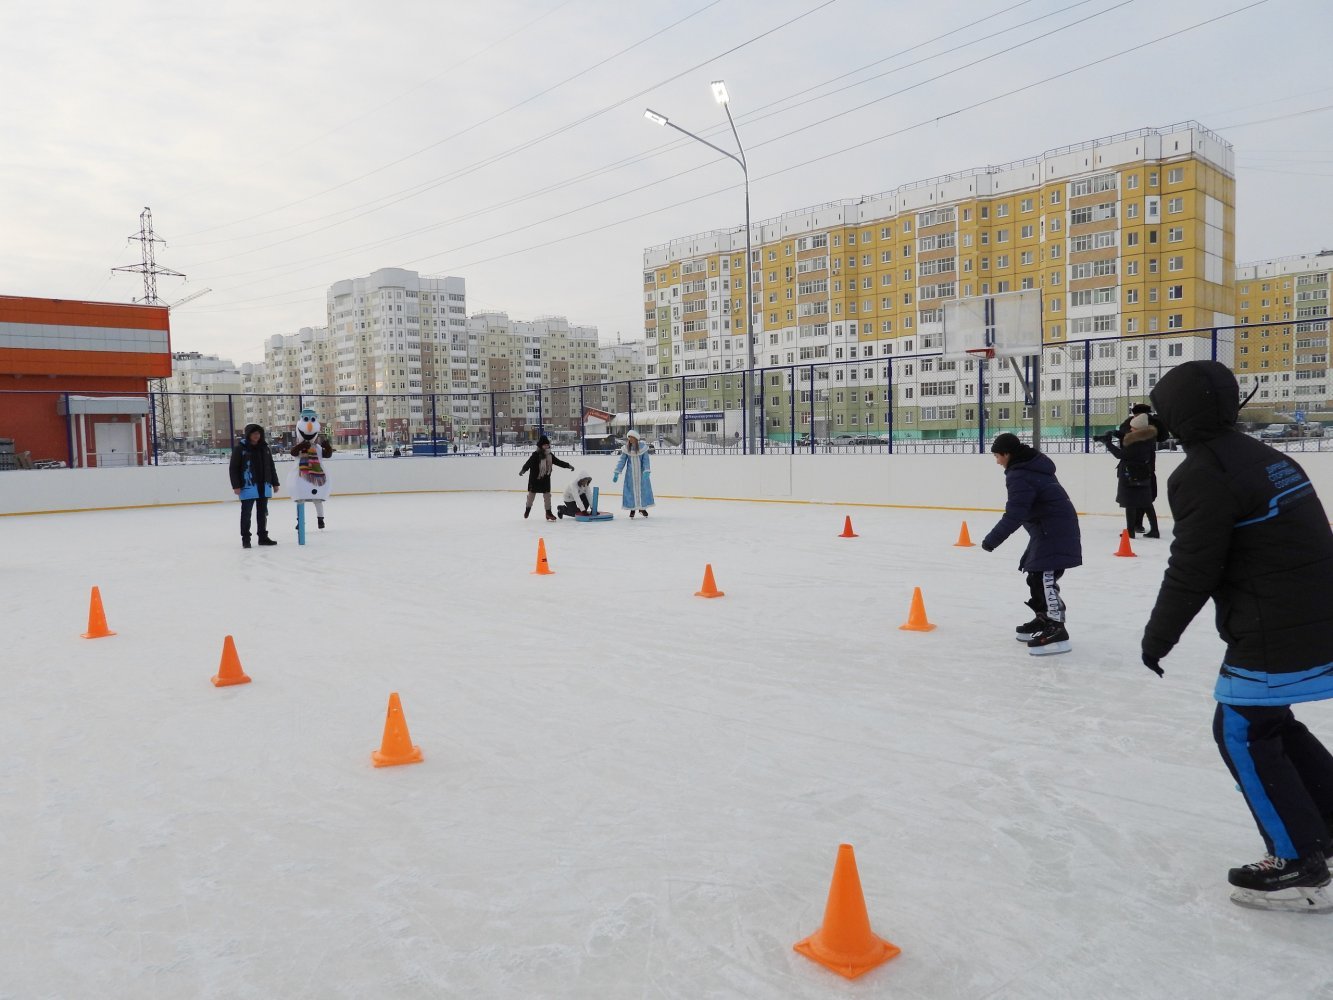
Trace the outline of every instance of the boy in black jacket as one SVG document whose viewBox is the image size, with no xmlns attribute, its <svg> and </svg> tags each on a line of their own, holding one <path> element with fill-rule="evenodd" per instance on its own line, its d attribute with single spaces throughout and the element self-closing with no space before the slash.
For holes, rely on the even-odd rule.
<svg viewBox="0 0 1333 1000">
<path fill-rule="evenodd" d="M 267 533 L 267 499 L 278 490 L 279 484 L 273 459 L 261 426 L 255 423 L 245 426 L 243 438 L 233 447 L 229 470 L 232 489 L 242 502 L 240 525 L 243 548 L 251 548 L 250 535 L 252 509 L 257 507 L 258 545 L 271 546 L 278 544 Z"/>
<path fill-rule="evenodd" d="M 1161 677 L 1161 662 L 1208 599 L 1215 601 L 1217 629 L 1227 645 L 1215 691 L 1214 736 L 1222 756 L 1250 808 L 1268 851 L 1263 860 L 1229 871 L 1233 902 L 1257 908 L 1333 913 L 1333 903 L 1321 887 L 1331 881 L 1325 857 L 1333 848 L 1333 755 L 1292 715 L 1291 704 L 1333 698 L 1333 532 L 1307 473 L 1288 456 L 1236 430 L 1240 391 L 1233 373 L 1216 361 L 1191 361 L 1168 372 L 1150 394 L 1155 407 L 1185 447 L 1185 459 L 1168 480 L 1168 499 L 1176 522 L 1170 560 L 1142 640 L 1142 662 Z"/>
</svg>

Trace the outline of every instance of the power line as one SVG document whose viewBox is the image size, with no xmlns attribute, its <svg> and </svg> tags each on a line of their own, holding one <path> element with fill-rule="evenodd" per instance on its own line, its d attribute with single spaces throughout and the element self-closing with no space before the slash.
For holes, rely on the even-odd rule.
<svg viewBox="0 0 1333 1000">
<path fill-rule="evenodd" d="M 1185 34 L 1264 5 L 1269 0 L 1256 0 L 1246 6 L 1206 19 L 1033 82 L 849 146 L 838 149 L 774 171 L 753 180 L 758 183 L 957 116 Z M 732 184 L 715 190 L 582 231 L 489 257 L 449 266 L 446 270 L 463 270 L 578 239 L 735 190 L 740 185 Z M 259 296 L 212 310 L 217 312 L 246 308 L 248 303 L 266 303 L 252 308 L 271 308 L 277 305 L 298 303 L 272 303 L 267 300 L 328 287 L 324 284 Z M 416 260 L 426 260 L 477 244 L 473 243 Z M 497 239 L 529 227 L 525 227 L 491 237 Z M 595 207 L 605 202 L 598 202 L 585 208 Z"/>
<path fill-rule="evenodd" d="M 455 217 L 412 230 L 408 232 L 347 248 L 342 251 L 318 255 L 309 261 L 321 261 L 335 257 L 341 253 L 353 252 L 391 244 L 397 241 L 451 225 L 487 214 L 492 211 L 518 204 L 530 199 L 565 187 L 584 179 L 603 173 L 607 173 L 622 166 L 644 161 L 666 150 L 682 148 L 690 143 L 684 140 L 664 144 L 645 154 L 623 160 L 604 168 L 585 173 L 571 180 L 543 188 L 525 195 L 512 197 L 487 208 L 472 210 Z M 856 111 L 952 75 L 1009 52 L 1024 45 L 1038 41 L 1132 2 L 1134 0 L 1123 0 L 1120 4 L 1103 10 L 1080 20 L 1076 20 L 1044 34 L 1029 37 L 1013 46 L 990 54 L 874 100 L 851 110 Z M 251 249 L 200 262 L 193 266 L 200 267 L 247 255 L 290 243 L 336 227 L 357 218 L 362 217 L 389 205 L 398 203 L 425 192 L 430 187 L 420 187 L 411 194 L 378 207 L 310 232 Z M 784 112 L 833 95 L 856 86 L 860 86 L 899 71 L 948 54 L 959 49 L 976 44 L 987 39 L 976 39 L 971 41 L 871 78 L 804 101 L 783 110 Z M 756 112 L 752 112 L 742 119 L 742 123 L 750 123 L 770 117 L 781 112 L 775 111 L 765 116 L 757 113 L 785 102 L 801 94 L 827 86 L 831 83 L 850 75 L 845 73 L 831 79 L 794 93 L 763 106 Z M 1077 0 L 1077 2 L 1025 22 L 1021 22 L 1006 28 L 989 37 L 993 38 L 998 36 L 1087 4 L 1093 0 Z M 994 17 L 1010 11 L 1024 4 L 1017 4 L 997 13 L 970 23 L 903 50 L 894 56 L 904 54 Z M 654 182 L 611 197 L 614 199 L 681 176 L 707 167 L 711 164 L 706 162 Z M 797 133 L 795 132 L 787 132 L 759 144 L 766 145 Z M 254 273 L 272 273 L 268 267 L 245 272 L 232 276 L 243 276 Z M 884 59 L 880 59 L 850 72 L 855 73 L 884 62 Z M 837 115 L 803 127 L 808 128 L 827 122 Z M 705 130 L 705 134 L 710 134 L 713 130 Z M 295 273 L 292 269 L 283 273 Z"/>
<path fill-rule="evenodd" d="M 662 86 L 749 46 L 839 1 L 823 0 L 815 6 L 794 17 L 682 71 L 655 83 L 648 87 L 538 136 L 445 175 L 444 180 L 454 180 L 485 168 L 604 115 Z M 458 132 L 404 157 L 347 181 L 293 202 L 232 222 L 202 230 L 195 230 L 196 235 L 259 218 L 294 206 L 339 189 L 404 161 L 463 133 Z M 283 230 L 279 229 L 236 238 L 252 238 Z M 476 124 L 484 124 L 507 112 L 502 111 Z M 323 216 L 306 222 L 320 221 L 330 216 Z M 713 0 L 712 6 L 721 0 Z"/>
</svg>

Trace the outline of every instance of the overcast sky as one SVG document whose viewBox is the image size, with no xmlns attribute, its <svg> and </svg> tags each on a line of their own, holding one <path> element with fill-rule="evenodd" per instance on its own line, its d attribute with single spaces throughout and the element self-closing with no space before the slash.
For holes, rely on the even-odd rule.
<svg viewBox="0 0 1333 1000">
<path fill-rule="evenodd" d="M 387 265 L 466 278 L 470 310 L 503 309 L 518 320 L 552 313 L 599 327 L 603 342 L 641 338 L 641 261 L 643 248 L 744 221 L 740 170 L 732 160 L 642 118 L 646 105 L 728 150 L 734 143 L 708 85 L 724 78 L 749 159 L 754 220 L 986 164 L 1000 164 L 1096 137 L 1194 119 L 1219 132 L 1237 149 L 1237 261 L 1333 249 L 1333 80 L 1327 73 L 1333 6 L 1328 0 L 687 0 L 494 0 L 471 2 L 232 0 L 228 4 L 52 1 L 0 6 L 0 294 L 121 301 L 143 296 L 141 278 L 110 269 L 139 261 L 138 213 L 152 207 L 159 264 L 189 276 L 158 279 L 162 302 L 213 289 L 172 313 L 173 348 L 259 361 L 266 337 L 324 323 L 327 286 Z M 1182 29 L 1183 33 L 1089 67 L 1077 68 Z"/>
</svg>

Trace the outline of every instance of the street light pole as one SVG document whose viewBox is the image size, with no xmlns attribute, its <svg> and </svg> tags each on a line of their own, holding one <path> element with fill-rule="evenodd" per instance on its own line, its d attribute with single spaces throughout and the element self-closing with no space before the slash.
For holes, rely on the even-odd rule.
<svg viewBox="0 0 1333 1000">
<path fill-rule="evenodd" d="M 729 96 L 724 82 L 719 80 L 711 83 L 714 98 L 724 109 L 739 151 L 738 156 L 671 122 L 667 117 L 649 109 L 645 109 L 645 118 L 661 126 L 670 127 L 730 158 L 741 167 L 744 180 L 745 214 L 744 309 L 747 349 L 746 383 L 749 389 L 748 399 L 742 394 L 749 412 L 743 414 L 748 423 L 748 446 L 751 454 L 758 454 L 757 430 L 754 412 L 756 400 L 760 402 L 759 411 L 762 415 L 762 387 L 756 388 L 754 384 L 756 337 L 753 330 L 753 311 L 751 299 L 751 275 L 752 269 L 750 203 L 747 164 L 744 150 L 729 109 Z M 682 412 L 684 412 L 684 402 L 682 398 Z"/>
</svg>

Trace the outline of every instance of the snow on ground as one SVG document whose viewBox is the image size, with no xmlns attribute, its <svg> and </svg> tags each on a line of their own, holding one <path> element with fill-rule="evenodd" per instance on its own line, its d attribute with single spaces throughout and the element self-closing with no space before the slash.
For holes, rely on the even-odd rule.
<svg viewBox="0 0 1333 1000">
<path fill-rule="evenodd" d="M 1075 652 L 1039 660 L 1010 637 L 1027 613 L 1017 537 L 995 553 L 955 547 L 959 512 L 663 500 L 647 522 L 547 523 L 521 519 L 521 494 L 334 497 L 327 530 L 296 546 L 290 503 L 274 503 L 275 549 L 240 549 L 234 505 L 4 518 L 4 698 L 0 700 L 0 998 L 833 998 L 1333 997 L 1329 918 L 1251 912 L 1229 903 L 1225 869 L 1260 857 L 1263 845 L 1211 742 L 1211 690 L 1221 647 L 1205 614 L 1156 679 L 1137 662 L 1138 637 L 1165 562 L 1167 542 L 1139 541 L 1139 559 L 1114 559 L 1119 524 L 1110 518 L 1084 518 L 1086 566 L 1065 576 Z M 902 956 L 850 983 L 792 951 L 792 944 L 819 927 L 838 843 L 854 844 L 873 928 L 903 948 Z M 373 769 L 389 692 L 398 691 L 424 764 Z M 225 634 L 232 634 L 252 685 L 211 686 Z M 89 587 L 99 584 L 114 638 L 84 641 Z M 922 587 L 934 633 L 901 632 L 913 586 Z M 1333 737 L 1333 705 L 1299 710 L 1325 738 Z M 554 577 L 532 576 L 538 536 L 545 536 Z M 695 599 L 708 561 L 726 598 Z M 996 514 L 966 514 L 978 542 Z M 861 538 L 836 538 L 848 512 Z"/>
</svg>

